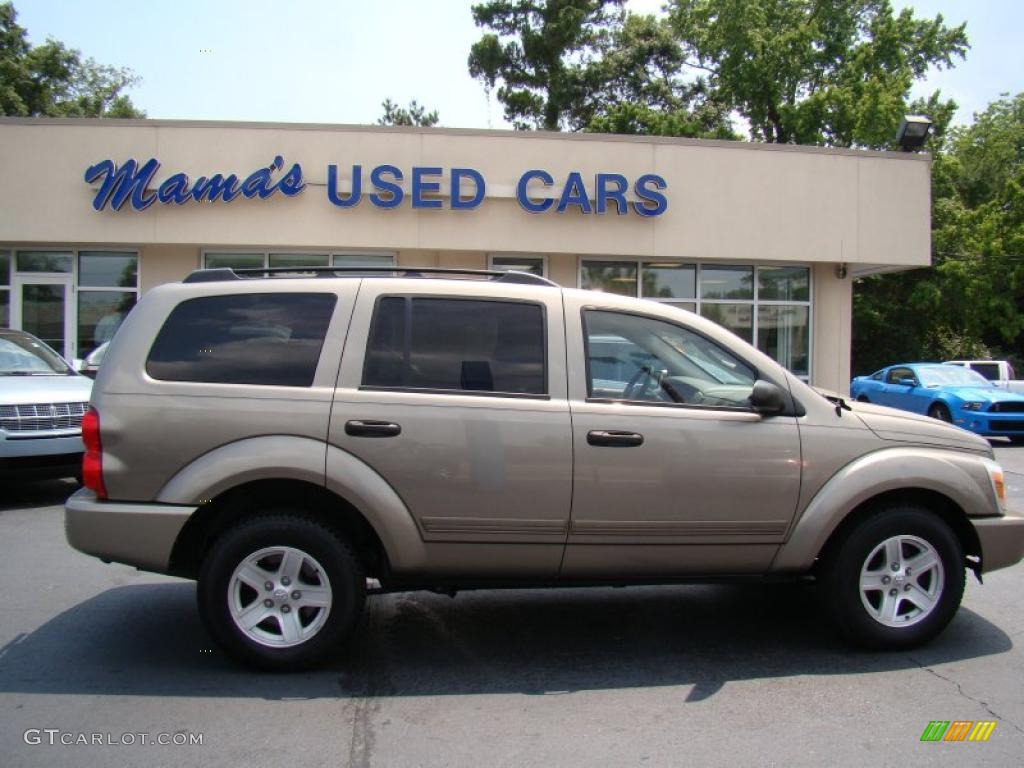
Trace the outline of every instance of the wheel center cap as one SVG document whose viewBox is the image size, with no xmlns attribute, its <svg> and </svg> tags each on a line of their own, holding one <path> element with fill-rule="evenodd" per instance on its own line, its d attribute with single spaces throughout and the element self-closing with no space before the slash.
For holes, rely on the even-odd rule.
<svg viewBox="0 0 1024 768">
<path fill-rule="evenodd" d="M 282 600 L 287 599 L 289 592 L 283 588 L 279 588 L 274 591 L 274 595 L 276 599 Z"/>
</svg>

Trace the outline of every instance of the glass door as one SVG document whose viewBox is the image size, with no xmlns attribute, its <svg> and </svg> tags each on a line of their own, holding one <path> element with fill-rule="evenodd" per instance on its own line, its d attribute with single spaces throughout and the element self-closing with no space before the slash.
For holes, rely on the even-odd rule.
<svg viewBox="0 0 1024 768">
<path fill-rule="evenodd" d="M 23 330 L 36 336 L 70 361 L 75 357 L 75 340 L 73 330 L 72 306 L 73 280 L 72 275 L 62 276 L 15 276 L 12 281 L 11 327 Z"/>
</svg>

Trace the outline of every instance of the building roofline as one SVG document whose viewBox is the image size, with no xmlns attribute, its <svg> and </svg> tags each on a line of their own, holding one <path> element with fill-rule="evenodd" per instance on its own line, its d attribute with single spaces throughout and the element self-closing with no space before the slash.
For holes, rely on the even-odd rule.
<svg viewBox="0 0 1024 768">
<path fill-rule="evenodd" d="M 552 139 L 566 141 L 586 141 L 727 148 L 756 151 L 790 152 L 931 162 L 931 154 L 925 153 L 867 150 L 802 145 L 639 135 L 538 131 L 515 131 L 508 129 L 488 129 L 439 127 L 431 128 L 421 127 L 311 123 L 161 119 L 77 118 L 0 117 L 0 128 L 6 125 L 41 126 L 168 128 L 198 128 L 254 130 L 326 131 L 341 133 L 357 133 L 440 134 L 447 135 L 526 139 Z"/>
</svg>

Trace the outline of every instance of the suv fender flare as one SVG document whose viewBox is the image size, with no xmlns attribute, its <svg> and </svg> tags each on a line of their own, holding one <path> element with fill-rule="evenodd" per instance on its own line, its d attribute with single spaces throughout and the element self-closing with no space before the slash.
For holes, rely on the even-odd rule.
<svg viewBox="0 0 1024 768">
<path fill-rule="evenodd" d="M 294 436 L 263 436 L 243 439 L 217 448 L 195 459 L 176 474 L 160 491 L 156 499 L 157 503 L 197 506 L 230 489 L 252 481 L 273 479 L 296 480 L 326 488 L 347 502 L 362 515 L 378 535 L 392 568 L 396 571 L 418 571 L 426 561 L 425 546 L 417 526 L 404 502 L 384 479 L 368 465 L 356 457 L 338 448 L 313 439 Z M 268 457 L 273 457 L 272 468 L 268 467 Z"/>
<path fill-rule="evenodd" d="M 808 571 L 833 533 L 852 511 L 865 502 L 886 492 L 921 490 L 931 491 L 947 498 L 970 516 L 990 516 L 1000 514 L 987 471 L 979 455 L 937 449 L 897 447 L 877 451 L 860 457 L 843 467 L 819 489 L 792 527 L 786 541 L 778 551 L 771 567 L 772 572 Z"/>
</svg>

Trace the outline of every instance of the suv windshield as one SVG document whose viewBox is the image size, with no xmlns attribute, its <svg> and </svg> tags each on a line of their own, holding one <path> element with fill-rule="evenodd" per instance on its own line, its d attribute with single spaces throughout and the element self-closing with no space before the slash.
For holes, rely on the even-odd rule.
<svg viewBox="0 0 1024 768">
<path fill-rule="evenodd" d="M 0 375 L 10 376 L 19 375 L 71 375 L 73 371 L 62 358 L 46 345 L 31 335 L 13 331 L 8 331 L 0 335 Z"/>
</svg>

